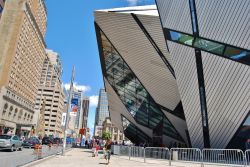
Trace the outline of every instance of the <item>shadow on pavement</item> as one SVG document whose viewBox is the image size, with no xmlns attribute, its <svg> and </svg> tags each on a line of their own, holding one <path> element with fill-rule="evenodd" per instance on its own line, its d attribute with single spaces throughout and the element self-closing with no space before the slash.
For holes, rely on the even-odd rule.
<svg viewBox="0 0 250 167">
<path fill-rule="evenodd" d="M 108 163 L 98 163 L 104 165 L 108 165 Z"/>
</svg>

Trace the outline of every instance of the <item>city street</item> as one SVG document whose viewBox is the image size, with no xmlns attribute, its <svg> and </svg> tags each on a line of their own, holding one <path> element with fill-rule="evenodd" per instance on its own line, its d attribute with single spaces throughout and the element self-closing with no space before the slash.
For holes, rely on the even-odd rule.
<svg viewBox="0 0 250 167">
<path fill-rule="evenodd" d="M 48 156 L 58 154 L 56 153 L 61 152 L 62 148 L 60 145 L 59 147 L 53 146 L 50 148 L 47 146 L 43 146 L 41 151 L 38 151 L 33 149 L 23 148 L 23 150 L 21 151 L 17 151 L 11 152 L 7 150 L 1 150 L 0 153 L 0 167 L 14 167 L 24 165 L 28 163 L 39 159 L 44 158 Z"/>
</svg>

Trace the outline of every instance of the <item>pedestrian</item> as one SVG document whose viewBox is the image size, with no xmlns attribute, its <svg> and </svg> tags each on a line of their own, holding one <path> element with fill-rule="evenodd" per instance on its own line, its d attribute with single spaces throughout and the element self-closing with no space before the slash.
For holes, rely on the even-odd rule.
<svg viewBox="0 0 250 167">
<path fill-rule="evenodd" d="M 108 165 L 110 161 L 111 151 L 111 147 L 112 143 L 111 139 L 108 139 L 105 144 L 104 147 L 106 152 L 105 159 L 108 160 L 107 165 Z"/>
<path fill-rule="evenodd" d="M 92 153 L 93 151 L 92 155 L 94 158 L 97 154 L 96 151 L 97 153 L 96 147 L 97 149 L 97 145 L 96 141 L 93 142 Z"/>
<path fill-rule="evenodd" d="M 13 134 L 12 130 L 9 130 L 7 134 L 8 135 L 12 135 Z"/>
<path fill-rule="evenodd" d="M 95 152 L 95 156 L 98 156 L 99 147 L 100 148 L 98 143 L 96 143 L 96 147 L 94 148 L 96 148 Z"/>
<path fill-rule="evenodd" d="M 85 143 L 85 148 L 88 148 L 88 140 L 86 140 Z"/>
</svg>

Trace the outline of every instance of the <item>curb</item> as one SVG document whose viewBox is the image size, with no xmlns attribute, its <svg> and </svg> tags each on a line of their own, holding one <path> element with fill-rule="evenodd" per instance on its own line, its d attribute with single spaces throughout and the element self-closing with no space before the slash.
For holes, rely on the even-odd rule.
<svg viewBox="0 0 250 167">
<path fill-rule="evenodd" d="M 49 156 L 38 160 L 33 161 L 24 165 L 20 165 L 19 167 L 32 167 L 32 166 L 40 164 L 45 161 L 60 155 L 62 152 L 59 152 L 59 153 L 52 155 Z M 65 154 L 66 153 L 72 150 L 74 148 L 69 148 L 71 149 L 65 150 Z"/>
</svg>

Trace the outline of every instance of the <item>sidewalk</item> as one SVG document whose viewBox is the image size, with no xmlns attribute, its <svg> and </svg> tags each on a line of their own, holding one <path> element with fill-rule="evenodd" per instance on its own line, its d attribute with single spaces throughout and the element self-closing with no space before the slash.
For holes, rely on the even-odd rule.
<svg viewBox="0 0 250 167">
<path fill-rule="evenodd" d="M 109 165 L 106 165 L 106 161 L 105 159 L 101 159 L 102 155 L 101 153 L 98 157 L 92 157 L 91 155 L 91 151 L 86 149 L 82 149 L 76 148 L 68 152 L 63 156 L 58 155 L 54 157 L 42 161 L 34 164 L 26 165 L 26 167 L 84 167 L 82 166 L 91 167 L 102 167 L 106 166 L 113 167 L 139 167 L 144 166 L 149 167 L 165 167 L 168 165 L 164 163 L 160 164 L 156 164 L 139 162 L 126 160 L 127 159 L 120 158 L 117 156 L 111 156 L 111 160 Z"/>
</svg>

